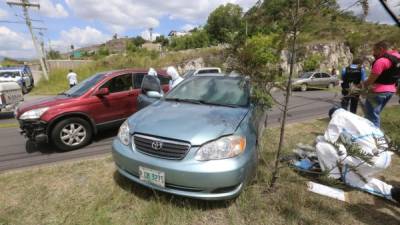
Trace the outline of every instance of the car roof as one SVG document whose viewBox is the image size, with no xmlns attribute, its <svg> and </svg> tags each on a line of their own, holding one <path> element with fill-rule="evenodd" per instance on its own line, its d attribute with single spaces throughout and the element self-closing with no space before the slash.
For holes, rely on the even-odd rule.
<svg viewBox="0 0 400 225">
<path fill-rule="evenodd" d="M 196 70 L 207 70 L 211 69 L 222 70 L 218 67 L 202 67 Z"/>
<path fill-rule="evenodd" d="M 217 77 L 234 78 L 245 78 L 244 76 L 240 75 L 233 75 L 221 73 L 207 73 L 203 74 L 199 74 L 195 76 L 192 77 Z M 191 76 L 190 78 L 192 78 Z"/>
<path fill-rule="evenodd" d="M 101 72 L 99 73 L 103 73 L 107 76 L 115 76 L 119 75 L 123 73 L 143 73 L 147 74 L 148 70 L 149 69 L 139 68 L 128 68 L 126 69 L 113 70 L 109 71 Z M 163 76 L 168 76 L 165 70 L 156 70 L 158 75 Z"/>
<path fill-rule="evenodd" d="M 0 67 L 0 71 L 20 71 L 25 69 L 27 67 L 25 66 L 15 66 L 13 67 Z"/>
</svg>

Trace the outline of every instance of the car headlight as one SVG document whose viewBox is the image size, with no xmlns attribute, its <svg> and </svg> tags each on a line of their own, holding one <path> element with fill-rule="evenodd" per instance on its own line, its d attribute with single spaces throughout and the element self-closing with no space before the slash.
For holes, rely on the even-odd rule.
<svg viewBox="0 0 400 225">
<path fill-rule="evenodd" d="M 129 126 L 127 121 L 125 121 L 121 126 L 119 129 L 118 136 L 119 140 L 125 145 L 129 145 L 130 139 L 130 131 Z"/>
<path fill-rule="evenodd" d="M 38 119 L 50 108 L 48 107 L 43 107 L 45 108 L 41 108 L 28 111 L 22 114 L 22 115 L 18 118 L 22 120 L 33 119 Z"/>
<path fill-rule="evenodd" d="M 237 156 L 244 152 L 246 145 L 246 141 L 245 137 L 233 135 L 234 136 L 229 136 L 221 138 L 215 141 L 208 143 L 204 145 L 198 150 L 196 154 L 195 159 L 200 161 L 213 160 L 223 159 L 230 158 Z"/>
</svg>

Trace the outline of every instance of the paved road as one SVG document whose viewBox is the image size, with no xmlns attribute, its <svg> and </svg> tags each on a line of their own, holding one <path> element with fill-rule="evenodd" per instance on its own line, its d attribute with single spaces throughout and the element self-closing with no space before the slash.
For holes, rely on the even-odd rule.
<svg viewBox="0 0 400 225">
<path fill-rule="evenodd" d="M 44 145 L 42 146 L 34 146 L 26 142 L 25 138 L 20 136 L 16 128 L 0 128 L 0 171 L 5 170 L 59 161 L 64 160 L 73 159 L 111 152 L 110 149 L 112 138 L 117 134 L 117 129 L 100 134 L 92 144 L 82 149 L 68 152 L 61 152 L 56 150 L 51 146 Z M 288 122 L 297 122 L 317 118 L 326 117 L 328 111 L 334 103 L 338 103 L 340 97 L 336 94 L 332 92 L 318 91 L 311 91 L 307 92 L 294 92 L 291 101 Z M 269 126 L 279 125 L 280 111 L 275 108 L 269 114 Z M 0 121 L 16 122 L 11 118 L 4 118 L 0 117 Z M 398 101 L 398 96 L 393 99 L 394 103 Z"/>
</svg>

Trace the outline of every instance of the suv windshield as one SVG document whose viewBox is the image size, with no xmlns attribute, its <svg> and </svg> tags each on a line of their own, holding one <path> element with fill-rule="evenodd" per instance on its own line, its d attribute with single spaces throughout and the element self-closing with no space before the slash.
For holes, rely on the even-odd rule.
<svg viewBox="0 0 400 225">
<path fill-rule="evenodd" d="M 17 71 L 1 71 L 0 73 L 0 77 L 13 77 L 20 76 L 20 73 Z"/>
<path fill-rule="evenodd" d="M 104 74 L 96 74 L 92 76 L 79 83 L 78 84 L 62 94 L 75 97 L 83 95 L 85 93 L 91 88 L 106 75 Z"/>
<path fill-rule="evenodd" d="M 187 80 L 172 90 L 165 98 L 166 100 L 183 101 L 193 103 L 215 105 L 234 107 L 246 107 L 249 103 L 249 87 L 242 77 L 217 77 L 213 76 L 211 77 L 194 77 Z"/>
</svg>

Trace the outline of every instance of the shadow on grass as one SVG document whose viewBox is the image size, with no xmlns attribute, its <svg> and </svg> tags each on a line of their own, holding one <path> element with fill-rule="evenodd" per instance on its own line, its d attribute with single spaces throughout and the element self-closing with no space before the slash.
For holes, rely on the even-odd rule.
<svg viewBox="0 0 400 225">
<path fill-rule="evenodd" d="M 374 204 L 361 204 L 347 205 L 347 211 L 354 215 L 359 221 L 363 223 L 372 225 L 379 224 L 392 225 L 396 225 L 400 224 L 400 212 L 398 206 L 393 203 L 383 199 L 375 198 Z M 382 211 L 385 210 L 386 212 Z"/>
<path fill-rule="evenodd" d="M 174 195 L 154 190 L 143 186 L 134 182 L 123 176 L 117 171 L 115 171 L 113 177 L 117 185 L 127 192 L 131 193 L 143 200 L 148 201 L 157 202 L 163 204 L 170 204 L 176 207 L 183 208 L 188 208 L 200 210 L 210 210 L 221 209 L 229 207 L 235 200 L 217 201 L 208 201 L 188 198 Z"/>
</svg>

